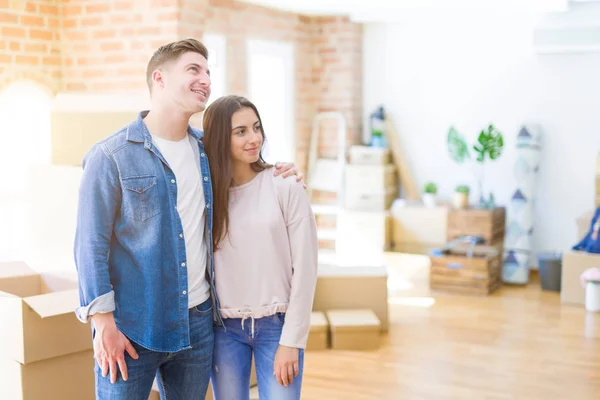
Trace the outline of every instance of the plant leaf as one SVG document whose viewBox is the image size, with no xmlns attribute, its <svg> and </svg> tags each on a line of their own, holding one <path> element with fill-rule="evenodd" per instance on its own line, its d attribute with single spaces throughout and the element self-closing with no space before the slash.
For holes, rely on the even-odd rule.
<svg viewBox="0 0 600 400">
<path fill-rule="evenodd" d="M 466 160 L 470 158 L 470 155 L 468 150 L 468 146 L 463 136 L 452 126 L 449 130 L 447 140 L 448 151 L 450 155 L 451 159 L 459 164 L 461 164 Z"/>
</svg>

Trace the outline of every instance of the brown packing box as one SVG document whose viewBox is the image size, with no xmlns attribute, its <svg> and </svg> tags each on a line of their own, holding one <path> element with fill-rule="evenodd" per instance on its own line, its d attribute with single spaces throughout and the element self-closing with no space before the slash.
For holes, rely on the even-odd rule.
<svg viewBox="0 0 600 400">
<path fill-rule="evenodd" d="M 359 309 L 355 310 L 331 310 L 326 313 L 330 324 L 331 340 L 331 348 L 338 350 L 372 350 L 376 349 L 380 346 L 381 324 L 378 318 L 372 310 L 364 309 Z"/>
<path fill-rule="evenodd" d="M 0 399 L 7 400 L 91 400 L 95 398 L 95 383 L 93 351 L 89 350 L 52 358 L 23 365 L 16 361 L 0 358 Z"/>
<path fill-rule="evenodd" d="M 0 358 L 11 360 L 24 364 L 92 349 L 91 331 L 89 324 L 84 324 L 77 320 L 74 311 L 79 304 L 79 299 L 76 278 L 73 274 L 38 274 L 20 261 L 10 263 L 0 263 Z"/>
<path fill-rule="evenodd" d="M 389 317 L 387 282 L 388 278 L 386 266 L 342 266 L 319 265 L 318 277 L 313 306 L 313 311 L 325 311 L 336 309 L 371 309 L 380 321 L 382 331 L 387 332 Z"/>
<path fill-rule="evenodd" d="M 581 286 L 580 279 L 581 274 L 588 268 L 600 267 L 600 254 L 594 254 L 581 251 L 568 251 L 563 254 L 561 273 L 561 303 L 573 305 L 585 305 L 585 288 Z"/>
<path fill-rule="evenodd" d="M 593 210 L 587 212 L 583 214 L 579 217 L 577 219 L 578 234 L 577 241 L 579 241 L 585 237 L 590 230 L 592 221 L 595 211 Z"/>
<path fill-rule="evenodd" d="M 418 205 L 409 205 L 392 210 L 392 238 L 394 251 L 407 253 L 424 254 L 428 254 L 431 248 L 439 247 L 446 243 L 447 233 L 448 207 L 443 205 L 439 205 L 435 207 L 429 208 Z"/>
<path fill-rule="evenodd" d="M 324 350 L 329 347 L 329 325 L 324 313 L 322 312 L 312 312 L 311 317 L 310 330 L 307 342 L 306 351 L 315 351 Z"/>
<path fill-rule="evenodd" d="M 52 164 L 63 165 L 80 166 L 84 156 L 94 144 L 116 132 L 136 119 L 139 113 L 132 111 L 98 111 L 54 110 L 51 115 Z"/>
</svg>

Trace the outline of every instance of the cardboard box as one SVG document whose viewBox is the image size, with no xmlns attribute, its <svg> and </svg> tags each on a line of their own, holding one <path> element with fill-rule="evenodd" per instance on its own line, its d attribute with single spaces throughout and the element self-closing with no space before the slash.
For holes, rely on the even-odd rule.
<svg viewBox="0 0 600 400">
<path fill-rule="evenodd" d="M 428 254 L 430 249 L 442 246 L 446 243 L 447 231 L 448 207 L 444 206 L 438 206 L 429 208 L 417 205 L 413 206 L 408 206 L 400 207 L 392 209 L 392 239 L 394 251 L 418 254 Z"/>
<path fill-rule="evenodd" d="M 592 221 L 595 211 L 593 210 L 587 212 L 583 214 L 579 217 L 577 219 L 578 234 L 577 241 L 578 241 L 584 238 L 590 230 Z"/>
<path fill-rule="evenodd" d="M 74 274 L 39 274 L 20 261 L 10 263 L 0 263 L 0 357 L 24 364 L 92 349 L 92 341 L 90 325 L 81 323 L 75 316 L 74 311 L 79 304 L 79 297 L 76 278 Z"/>
<path fill-rule="evenodd" d="M 389 327 L 388 289 L 387 285 L 388 275 L 385 266 L 369 266 L 363 267 L 319 265 L 318 276 L 313 305 L 313 311 L 319 311 L 326 312 L 330 310 L 359 309 L 371 309 L 380 321 L 382 331 L 386 332 Z"/>
<path fill-rule="evenodd" d="M 7 400 L 64 400 L 69 399 L 86 400 L 95 398 L 95 380 L 93 351 L 89 350 L 24 364 L 4 358 L 0 358 L 0 399 Z"/>
<path fill-rule="evenodd" d="M 310 330 L 306 348 L 306 351 L 318 351 L 327 349 L 329 346 L 329 324 L 325 315 L 323 312 L 312 312 L 311 319 Z"/>
<path fill-rule="evenodd" d="M 349 156 L 350 164 L 357 165 L 384 165 L 390 163 L 390 153 L 389 149 L 385 148 L 379 148 L 375 147 L 354 145 L 350 147 L 349 152 Z"/>
<path fill-rule="evenodd" d="M 116 132 L 136 119 L 138 113 L 130 111 L 119 112 L 91 111 L 52 111 L 51 116 L 51 127 L 52 165 L 63 165 L 78 166 L 82 165 L 83 158 L 94 144 Z"/>
<path fill-rule="evenodd" d="M 580 276 L 588 268 L 600 267 L 600 254 L 594 254 L 581 251 L 568 251 L 563 254 L 561 273 L 561 303 L 565 304 L 585 306 L 585 289 L 580 282 Z"/>
<path fill-rule="evenodd" d="M 397 190 L 397 177 L 395 165 L 389 164 L 387 165 L 347 165 L 345 173 L 345 183 L 346 187 L 356 187 L 360 188 L 365 192 L 381 192 L 390 189 Z"/>
<path fill-rule="evenodd" d="M 390 209 L 392 203 L 397 197 L 397 190 L 394 188 L 390 188 L 378 191 L 369 191 L 359 186 L 346 186 L 345 199 L 345 206 L 348 210 L 380 212 Z"/>
<path fill-rule="evenodd" d="M 331 310 L 327 312 L 327 318 L 330 324 L 331 342 L 331 348 L 338 350 L 372 350 L 377 349 L 380 345 L 380 339 L 381 323 L 373 311 L 368 309 L 358 309 L 356 310 Z"/>
<path fill-rule="evenodd" d="M 370 253 L 386 251 L 391 247 L 391 218 L 389 212 L 371 212 L 344 210 L 337 215 L 337 250 L 344 253 L 352 252 L 361 253 Z"/>
</svg>

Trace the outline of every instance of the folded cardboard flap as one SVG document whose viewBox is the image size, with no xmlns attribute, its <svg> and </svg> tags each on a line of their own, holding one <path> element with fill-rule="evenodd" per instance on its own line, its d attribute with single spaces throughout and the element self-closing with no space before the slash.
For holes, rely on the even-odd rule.
<svg viewBox="0 0 600 400">
<path fill-rule="evenodd" d="M 327 317 L 329 321 L 332 331 L 379 331 L 381 328 L 381 322 L 374 312 L 369 309 L 357 309 L 353 310 L 347 309 L 349 310 L 331 310 L 327 312 Z"/>
<path fill-rule="evenodd" d="M 23 262 L 0 262 L 0 279 L 18 277 L 25 276 L 38 275 L 38 273 L 33 270 L 29 267 Z"/>
<path fill-rule="evenodd" d="M 77 274 L 74 270 L 73 272 L 45 273 L 41 275 L 40 290 L 40 294 L 45 294 L 76 289 L 78 288 L 77 279 Z"/>
<path fill-rule="evenodd" d="M 326 317 L 324 313 L 319 311 L 313 311 L 311 315 L 310 326 L 310 332 L 323 332 L 328 330 L 329 324 Z"/>
<path fill-rule="evenodd" d="M 16 296 L 21 297 L 35 296 L 40 294 L 40 275 L 25 275 L 21 276 L 7 277 L 0 279 L 0 291 Z"/>
<path fill-rule="evenodd" d="M 23 301 L 42 318 L 46 318 L 66 314 L 73 313 L 75 309 L 79 304 L 79 294 L 77 289 L 73 289 L 71 290 L 63 291 L 24 298 Z"/>
</svg>

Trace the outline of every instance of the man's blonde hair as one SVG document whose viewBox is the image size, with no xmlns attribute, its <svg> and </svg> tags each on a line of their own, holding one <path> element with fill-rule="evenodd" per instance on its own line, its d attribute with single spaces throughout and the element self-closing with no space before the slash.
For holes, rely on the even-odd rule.
<svg viewBox="0 0 600 400">
<path fill-rule="evenodd" d="M 208 60 L 208 51 L 204 44 L 197 40 L 192 38 L 189 38 L 169 43 L 162 46 L 155 51 L 148 63 L 146 73 L 146 79 L 150 92 L 152 92 L 152 75 L 155 70 L 167 63 L 178 59 L 183 54 L 187 52 L 195 52 L 200 54 Z"/>
</svg>

